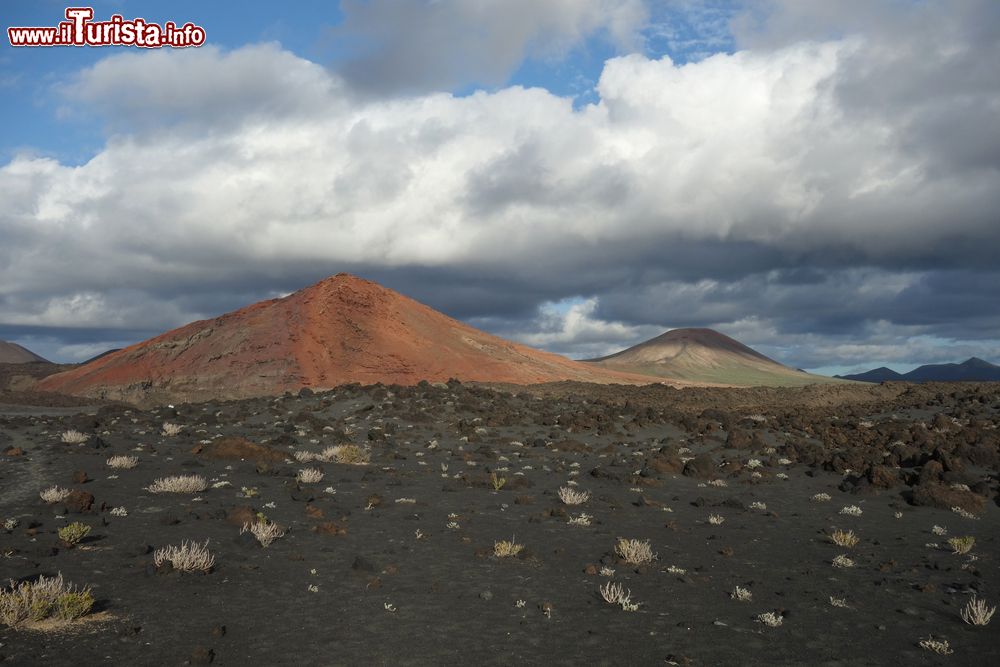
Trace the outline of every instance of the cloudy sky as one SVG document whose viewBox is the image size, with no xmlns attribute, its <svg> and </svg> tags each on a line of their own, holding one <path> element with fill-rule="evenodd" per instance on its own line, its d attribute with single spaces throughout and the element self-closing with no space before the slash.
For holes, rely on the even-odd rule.
<svg viewBox="0 0 1000 667">
<path fill-rule="evenodd" d="M 92 3 L 98 20 L 117 13 L 154 22 L 194 22 L 207 30 L 207 45 L 197 49 L 75 48 L 0 48 L 0 338 L 16 341 L 54 360 L 73 361 L 347 271 L 373 279 L 487 331 L 578 358 L 608 353 L 678 326 L 714 327 L 790 365 L 826 373 L 982 357 L 1000 363 L 1000 2 L 989 0 L 369 0 L 221 3 L 122 0 Z M 66 4 L 7 0 L 0 11 L 5 27 L 56 25 Z"/>
</svg>

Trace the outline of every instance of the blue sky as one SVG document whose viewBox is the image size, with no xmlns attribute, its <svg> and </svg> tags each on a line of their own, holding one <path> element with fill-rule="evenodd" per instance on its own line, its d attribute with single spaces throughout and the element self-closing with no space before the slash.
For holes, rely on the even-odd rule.
<svg viewBox="0 0 1000 667">
<path fill-rule="evenodd" d="M 95 3 L 95 15 L 195 23 L 207 29 L 207 45 L 199 50 L 142 52 L 129 47 L 14 49 L 0 39 L 0 198 L 0 335 L 57 360 L 76 360 L 348 270 L 369 277 L 492 332 L 578 358 L 598 356 L 680 326 L 711 326 L 791 365 L 831 374 L 885 365 L 904 371 L 923 363 L 962 360 L 973 355 L 1000 362 L 998 282 L 1000 135 L 997 118 L 1000 5 L 989 0 L 797 2 L 793 0 L 495 0 L 357 0 L 288 3 L 120 2 Z M 57 25 L 66 5 L 45 1 L 3 3 L 3 25 Z"/>
</svg>

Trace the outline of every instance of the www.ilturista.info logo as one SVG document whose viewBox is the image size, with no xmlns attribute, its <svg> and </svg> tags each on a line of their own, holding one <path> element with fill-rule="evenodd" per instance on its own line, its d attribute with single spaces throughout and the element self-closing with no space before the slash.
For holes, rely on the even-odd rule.
<svg viewBox="0 0 1000 667">
<path fill-rule="evenodd" d="M 171 20 L 161 25 L 148 22 L 142 18 L 126 20 L 120 15 L 112 15 L 109 21 L 92 21 L 95 12 L 89 7 L 70 7 L 65 10 L 66 21 L 61 21 L 56 27 L 8 27 L 7 32 L 12 47 L 91 46 L 134 46 L 148 48 L 173 47 L 177 48 L 202 46 L 207 38 L 205 29 L 190 22 L 179 27 Z"/>
</svg>

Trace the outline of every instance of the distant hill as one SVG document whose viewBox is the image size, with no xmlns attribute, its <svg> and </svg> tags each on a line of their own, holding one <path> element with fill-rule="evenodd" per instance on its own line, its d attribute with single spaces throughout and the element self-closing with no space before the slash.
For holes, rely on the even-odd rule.
<svg viewBox="0 0 1000 667">
<path fill-rule="evenodd" d="M 780 364 L 734 339 L 711 329 L 703 328 L 683 328 L 669 331 L 652 339 L 612 355 L 586 361 L 593 364 L 628 373 L 650 375 L 667 379 L 701 383 L 712 383 L 741 386 L 794 386 L 837 381 L 831 378 L 814 375 Z"/>
<path fill-rule="evenodd" d="M 868 382 L 899 381 L 914 382 L 918 383 L 935 381 L 946 382 L 971 381 L 1000 381 L 1000 367 L 978 358 L 973 357 L 959 364 L 953 363 L 924 365 L 904 374 L 900 374 L 884 367 L 858 374 L 839 376 L 845 379 Z"/>
<path fill-rule="evenodd" d="M 44 362 L 49 363 L 45 359 L 25 348 L 17 344 L 3 341 L 0 341 L 0 363 L 10 363 L 14 364 L 36 362 Z"/>
</svg>

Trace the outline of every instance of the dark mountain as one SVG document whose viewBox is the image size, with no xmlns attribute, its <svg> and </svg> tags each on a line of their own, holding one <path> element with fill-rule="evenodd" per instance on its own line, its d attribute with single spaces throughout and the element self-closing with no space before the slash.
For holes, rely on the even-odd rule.
<svg viewBox="0 0 1000 667">
<path fill-rule="evenodd" d="M 857 374 L 841 375 L 835 376 L 844 379 L 866 382 L 878 383 L 886 381 L 905 381 L 904 375 L 885 367 L 878 368 Z"/>
<path fill-rule="evenodd" d="M 904 374 L 900 374 L 883 367 L 859 374 L 839 376 L 847 379 L 870 382 L 895 381 L 920 382 L 937 382 L 1000 381 L 1000 367 L 978 358 L 974 357 L 959 364 L 953 363 L 924 365 Z"/>
</svg>

